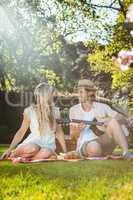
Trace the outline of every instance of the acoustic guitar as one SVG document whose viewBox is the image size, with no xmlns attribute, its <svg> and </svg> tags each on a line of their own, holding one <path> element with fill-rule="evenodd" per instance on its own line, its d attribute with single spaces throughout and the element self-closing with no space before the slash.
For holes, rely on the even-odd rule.
<svg viewBox="0 0 133 200">
<path fill-rule="evenodd" d="M 82 120 L 76 119 L 66 120 L 62 120 L 58 119 L 57 122 L 57 123 L 62 125 L 65 126 L 69 126 L 70 123 L 84 123 L 86 125 L 90 125 L 90 129 L 98 136 L 103 135 L 105 133 L 105 129 L 104 122 L 98 122 L 96 118 L 92 121 Z M 126 124 L 123 124 L 122 128 L 125 133 L 126 136 L 127 132 L 126 134 L 127 131 L 126 128 L 127 128 L 129 132 L 133 131 L 133 119 L 131 118 L 130 118 L 126 120 Z"/>
<path fill-rule="evenodd" d="M 92 121 L 82 120 L 74 119 L 68 120 L 70 119 L 66 120 L 59 120 L 58 118 L 57 123 L 62 125 L 65 126 L 69 126 L 70 123 L 84 123 L 86 125 L 90 125 L 90 129 L 98 136 L 102 135 L 103 133 L 104 135 L 104 131 L 101 130 L 97 127 L 104 126 L 104 123 L 103 122 L 99 122 L 95 119 Z"/>
</svg>

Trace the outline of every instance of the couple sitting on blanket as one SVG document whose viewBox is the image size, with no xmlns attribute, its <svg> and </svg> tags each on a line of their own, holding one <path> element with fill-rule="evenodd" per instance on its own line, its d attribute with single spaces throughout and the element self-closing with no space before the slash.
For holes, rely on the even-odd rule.
<svg viewBox="0 0 133 200">
<path fill-rule="evenodd" d="M 104 122 L 105 133 L 100 136 L 97 136 L 90 126 L 83 123 L 70 123 L 70 133 L 73 138 L 77 139 L 77 146 L 76 150 L 77 154 L 83 157 L 105 156 L 111 154 L 117 145 L 119 145 L 123 151 L 122 155 L 124 159 L 131 160 L 133 159 L 133 155 L 129 152 L 127 140 L 121 127 L 119 119 L 120 119 L 119 114 L 115 111 L 111 109 L 108 105 L 101 103 L 95 102 L 94 100 L 96 89 L 93 83 L 89 80 L 83 79 L 78 82 L 78 88 L 79 104 L 75 105 L 70 108 L 70 115 L 69 113 L 70 120 L 73 119 L 93 121 L 95 117 L 98 121 Z M 58 108 L 54 106 L 53 98 L 54 92 L 54 88 L 46 83 L 40 83 L 35 89 L 34 93 L 35 97 L 36 103 L 32 105 L 24 110 L 23 119 L 22 125 L 15 135 L 11 143 L 9 148 L 5 151 L 1 157 L 1 159 L 5 159 L 9 157 L 21 157 L 35 159 L 45 159 L 49 158 L 53 155 L 55 155 L 55 151 L 56 147 L 55 140 L 56 136 L 60 143 L 65 154 L 67 151 L 64 136 L 61 126 L 56 123 L 56 119 L 59 119 L 60 115 Z M 27 138 L 21 143 L 20 143 L 26 132 L 29 127 L 30 127 L 31 132 Z M 16 147 L 16 148 L 13 152 L 12 150 Z"/>
</svg>

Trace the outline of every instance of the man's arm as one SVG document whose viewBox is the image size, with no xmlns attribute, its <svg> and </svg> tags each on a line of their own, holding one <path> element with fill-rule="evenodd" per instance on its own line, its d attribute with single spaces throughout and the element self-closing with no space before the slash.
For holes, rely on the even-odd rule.
<svg viewBox="0 0 133 200">
<path fill-rule="evenodd" d="M 77 139 L 79 136 L 81 132 L 85 127 L 86 125 L 83 123 L 78 124 L 74 123 L 70 123 L 70 134 L 72 139 L 77 140 Z"/>
<path fill-rule="evenodd" d="M 105 104 L 105 108 L 106 112 L 109 117 L 114 118 L 117 120 L 118 120 L 119 123 L 123 123 L 122 124 L 127 122 L 126 118 L 123 116 L 125 115 L 123 115 L 114 109 L 113 109 L 109 106 Z"/>
<path fill-rule="evenodd" d="M 117 118 L 117 121 L 121 124 L 129 125 L 128 124 L 128 122 L 125 117 L 121 114 L 117 113 L 115 117 L 116 120 Z"/>
</svg>

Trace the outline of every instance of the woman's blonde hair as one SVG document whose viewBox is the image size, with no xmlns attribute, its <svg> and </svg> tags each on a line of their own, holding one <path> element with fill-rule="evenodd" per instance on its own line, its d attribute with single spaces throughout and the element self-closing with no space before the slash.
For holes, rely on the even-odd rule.
<svg viewBox="0 0 133 200">
<path fill-rule="evenodd" d="M 37 116 L 39 128 L 40 134 L 44 131 L 47 127 L 48 126 L 54 130 L 55 132 L 56 126 L 56 122 L 55 117 L 54 106 L 53 97 L 55 89 L 47 83 L 43 82 L 36 86 L 34 93 L 36 104 L 34 106 Z"/>
</svg>

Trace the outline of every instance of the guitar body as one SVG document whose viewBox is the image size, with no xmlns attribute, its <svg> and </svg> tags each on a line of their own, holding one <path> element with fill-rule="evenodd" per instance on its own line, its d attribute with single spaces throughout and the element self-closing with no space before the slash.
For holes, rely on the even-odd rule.
<svg viewBox="0 0 133 200">
<path fill-rule="evenodd" d="M 104 134 L 105 132 L 100 130 L 96 125 L 91 125 L 90 128 L 95 134 L 95 135 L 100 136 Z"/>
<path fill-rule="evenodd" d="M 93 123 L 90 127 L 90 129 L 96 134 L 94 135 L 100 136 L 104 134 L 105 132 L 105 128 L 102 126 L 98 126 L 94 124 Z M 93 122 L 97 122 L 97 119 L 94 119 Z"/>
</svg>

